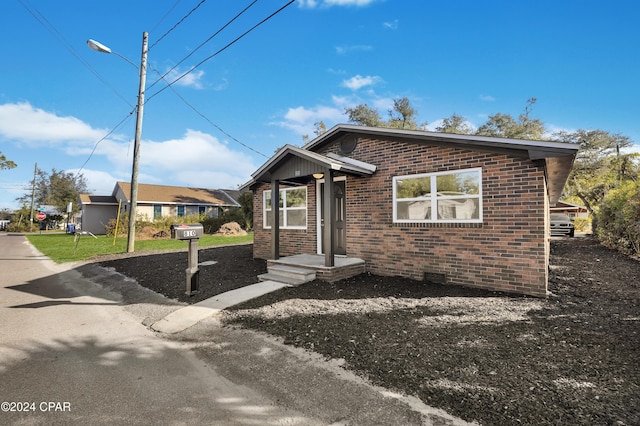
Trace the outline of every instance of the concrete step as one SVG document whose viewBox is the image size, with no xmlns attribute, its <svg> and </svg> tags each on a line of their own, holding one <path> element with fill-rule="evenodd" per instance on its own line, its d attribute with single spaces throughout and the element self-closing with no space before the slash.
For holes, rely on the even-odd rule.
<svg viewBox="0 0 640 426">
<path fill-rule="evenodd" d="M 316 272 L 311 269 L 296 267 L 285 265 L 276 264 L 268 266 L 268 273 L 257 276 L 262 281 L 273 281 L 285 283 L 291 285 L 299 285 L 306 282 L 312 281 L 316 279 Z"/>
</svg>

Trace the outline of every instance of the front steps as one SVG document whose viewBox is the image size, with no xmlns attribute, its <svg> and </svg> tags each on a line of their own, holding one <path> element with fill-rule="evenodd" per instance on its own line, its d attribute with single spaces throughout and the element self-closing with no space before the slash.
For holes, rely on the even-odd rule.
<svg viewBox="0 0 640 426">
<path fill-rule="evenodd" d="M 296 286 L 316 279 L 316 274 L 315 270 L 301 267 L 278 264 L 270 264 L 268 267 L 268 273 L 259 275 L 258 277 L 260 281 L 274 281 L 287 284 L 292 286 Z"/>
</svg>

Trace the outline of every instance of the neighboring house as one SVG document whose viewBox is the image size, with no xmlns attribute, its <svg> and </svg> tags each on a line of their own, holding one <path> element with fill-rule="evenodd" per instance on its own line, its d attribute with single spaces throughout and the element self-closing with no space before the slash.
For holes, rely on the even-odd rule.
<svg viewBox="0 0 640 426">
<path fill-rule="evenodd" d="M 136 217 L 145 217 L 151 221 L 166 216 L 178 218 L 198 214 L 205 214 L 211 217 L 218 217 L 219 213 L 233 207 L 240 207 L 237 198 L 239 192 L 234 190 L 209 189 L 159 185 L 139 184 L 136 208 Z M 85 194 L 80 194 L 80 201 L 82 213 L 82 230 L 91 232 L 95 234 L 105 234 L 105 224 L 117 217 L 118 208 L 121 204 L 121 212 L 125 213 L 129 211 L 130 183 L 124 182 L 117 182 L 111 196 L 101 196 Z"/>
<path fill-rule="evenodd" d="M 558 201 L 554 206 L 550 208 L 550 213 L 561 213 L 566 215 L 573 219 L 578 218 L 586 218 L 589 216 L 588 209 L 583 206 L 561 201 Z"/>
<path fill-rule="evenodd" d="M 364 269 L 352 268 L 352 275 L 365 270 L 378 275 L 401 276 L 433 282 L 471 286 L 492 290 L 540 296 L 547 295 L 549 247 L 549 206 L 557 204 L 579 146 L 567 143 L 521 140 L 345 125 L 338 125 L 301 148 L 286 145 L 252 175 L 252 181 L 246 184 L 254 193 L 254 257 L 276 262 L 282 256 L 310 254 L 323 259 L 320 277 L 330 281 L 345 277 L 336 265 L 351 257 L 363 261 Z"/>
</svg>

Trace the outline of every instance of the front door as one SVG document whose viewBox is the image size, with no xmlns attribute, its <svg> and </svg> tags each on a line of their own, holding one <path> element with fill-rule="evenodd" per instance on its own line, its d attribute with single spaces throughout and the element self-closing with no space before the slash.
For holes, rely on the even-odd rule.
<svg viewBox="0 0 640 426">
<path fill-rule="evenodd" d="M 339 181 L 334 181 L 335 215 L 335 221 L 333 225 L 334 241 L 334 254 L 346 255 L 346 188 L 344 179 Z M 319 236 L 319 245 L 321 248 L 321 253 L 324 253 L 322 233 L 324 229 L 325 222 L 324 217 L 324 198 L 322 194 L 324 194 L 324 183 L 319 184 L 320 204 L 320 226 L 321 232 Z"/>
</svg>

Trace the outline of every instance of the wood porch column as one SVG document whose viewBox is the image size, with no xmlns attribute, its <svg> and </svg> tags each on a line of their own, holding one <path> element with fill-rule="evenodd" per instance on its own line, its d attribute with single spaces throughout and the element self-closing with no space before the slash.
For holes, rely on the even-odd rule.
<svg viewBox="0 0 640 426">
<path fill-rule="evenodd" d="M 271 197 L 272 211 L 271 232 L 271 259 L 275 260 L 279 259 L 279 236 L 280 232 L 279 225 L 279 180 L 271 180 Z"/>
<path fill-rule="evenodd" d="M 325 169 L 324 174 L 325 177 L 324 192 L 323 196 L 325 201 L 324 204 L 324 218 L 323 243 L 325 258 L 325 266 L 330 267 L 334 266 L 334 235 L 335 209 L 335 199 L 334 192 L 333 171 L 330 169 Z"/>
</svg>

